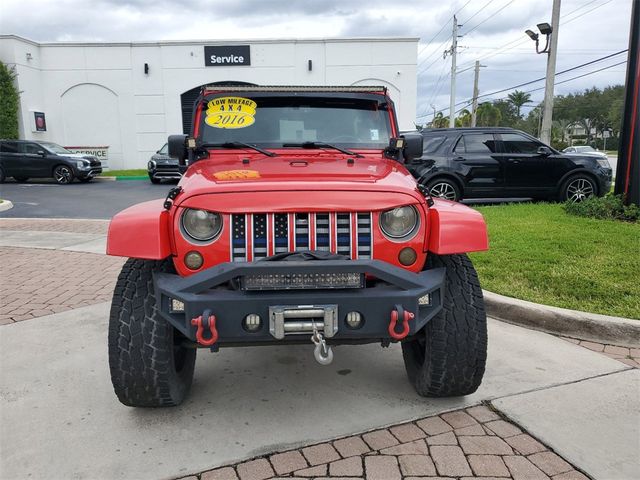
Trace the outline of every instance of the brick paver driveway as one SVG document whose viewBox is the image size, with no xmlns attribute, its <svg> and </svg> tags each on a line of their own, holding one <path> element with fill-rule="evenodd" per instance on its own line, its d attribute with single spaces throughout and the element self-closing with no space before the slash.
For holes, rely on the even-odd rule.
<svg viewBox="0 0 640 480">
<path fill-rule="evenodd" d="M 324 479 L 412 480 L 442 478 L 508 478 L 519 480 L 553 479 L 558 480 L 584 480 L 588 478 L 559 456 L 515 425 L 483 405 L 463 410 L 455 411 L 388 428 L 307 447 L 278 453 L 184 478 L 184 480 L 253 480 L 305 478 Z"/>
<path fill-rule="evenodd" d="M 26 320 L 110 300 L 117 276 L 125 259 L 97 254 L 62 251 L 58 250 L 11 247 L 0 247 L 0 325 Z M 43 231 L 81 233 L 106 233 L 108 221 L 44 220 L 0 219 L 0 236 L 4 230 Z"/>
</svg>

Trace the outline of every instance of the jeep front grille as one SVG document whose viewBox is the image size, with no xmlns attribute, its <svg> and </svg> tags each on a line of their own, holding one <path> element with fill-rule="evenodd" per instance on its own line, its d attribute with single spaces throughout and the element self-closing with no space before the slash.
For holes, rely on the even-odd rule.
<svg viewBox="0 0 640 480">
<path fill-rule="evenodd" d="M 230 240 L 231 260 L 235 262 L 251 261 L 286 252 L 313 250 L 337 253 L 353 259 L 371 259 L 373 254 L 372 216 L 371 212 L 333 213 L 280 213 L 258 214 L 231 214 L 231 236 Z"/>
</svg>

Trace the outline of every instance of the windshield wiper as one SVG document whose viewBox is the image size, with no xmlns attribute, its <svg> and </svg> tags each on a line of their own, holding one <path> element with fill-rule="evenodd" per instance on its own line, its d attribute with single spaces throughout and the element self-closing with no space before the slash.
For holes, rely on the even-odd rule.
<svg viewBox="0 0 640 480">
<path fill-rule="evenodd" d="M 267 156 L 272 157 L 278 156 L 278 154 L 261 148 L 255 145 L 245 143 L 241 142 L 233 141 L 234 142 L 211 143 L 204 143 L 199 146 L 204 148 L 209 147 L 234 148 L 248 148 L 257 151 L 262 154 Z"/>
<path fill-rule="evenodd" d="M 296 143 L 287 143 L 283 144 L 283 147 L 299 147 L 311 149 L 316 148 L 327 148 L 334 149 L 343 153 L 354 156 L 360 158 L 364 158 L 364 156 L 358 153 L 330 144 L 322 142 L 306 141 L 308 142 Z"/>
</svg>

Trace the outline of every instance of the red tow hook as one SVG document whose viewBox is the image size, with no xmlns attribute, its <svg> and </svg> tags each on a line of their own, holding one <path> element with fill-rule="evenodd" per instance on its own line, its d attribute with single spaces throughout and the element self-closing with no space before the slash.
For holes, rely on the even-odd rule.
<svg viewBox="0 0 640 480">
<path fill-rule="evenodd" d="M 191 320 L 191 325 L 197 326 L 196 339 L 198 343 L 204 346 L 211 346 L 217 342 L 218 338 L 218 332 L 216 328 L 216 319 L 215 315 L 210 314 L 210 310 L 206 310 L 202 315 Z M 203 334 L 206 328 L 210 334 L 210 338 L 205 338 Z"/>
<path fill-rule="evenodd" d="M 409 333 L 410 329 L 408 321 L 411 320 L 416 316 L 410 312 L 405 310 L 401 305 L 395 305 L 395 306 L 391 313 L 391 320 L 388 329 L 389 334 L 393 339 L 397 340 L 401 340 L 405 338 Z M 399 321 L 400 321 L 402 325 L 402 329 L 400 332 L 396 331 L 396 327 Z"/>
</svg>

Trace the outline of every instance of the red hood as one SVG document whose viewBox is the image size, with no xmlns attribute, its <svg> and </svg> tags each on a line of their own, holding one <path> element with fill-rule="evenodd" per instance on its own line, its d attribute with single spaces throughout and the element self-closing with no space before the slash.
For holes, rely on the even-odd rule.
<svg viewBox="0 0 640 480">
<path fill-rule="evenodd" d="M 209 159 L 199 161 L 188 169 L 180 183 L 184 192 L 177 201 L 179 205 L 192 196 L 216 193 L 282 191 L 342 191 L 354 193 L 361 192 L 385 192 L 409 195 L 420 203 L 422 196 L 417 190 L 415 180 L 400 162 L 382 157 L 381 152 L 362 152 L 365 158 L 356 158 L 348 155 L 320 150 L 309 152 L 308 150 L 284 151 L 273 150 L 281 154 L 276 157 L 269 157 L 259 154 L 239 152 L 211 152 Z"/>
</svg>

